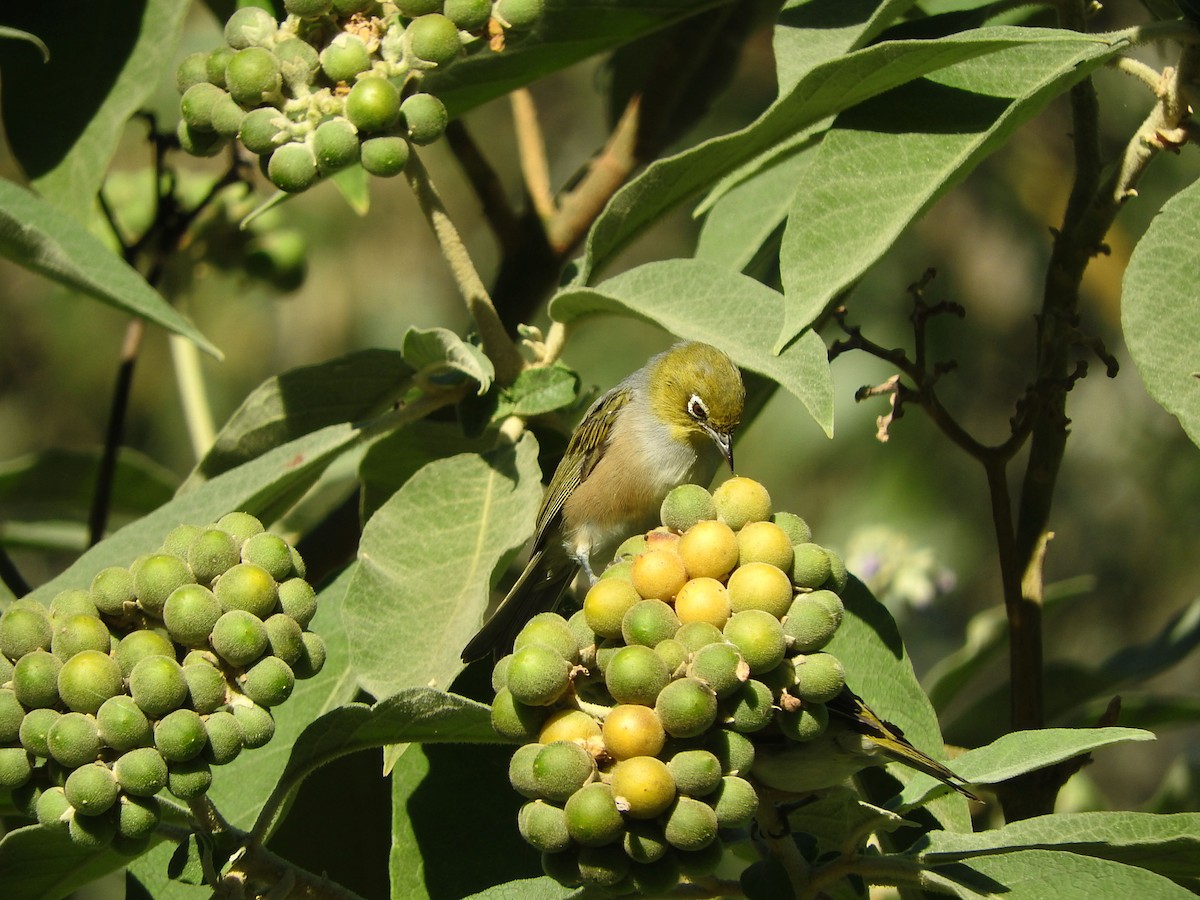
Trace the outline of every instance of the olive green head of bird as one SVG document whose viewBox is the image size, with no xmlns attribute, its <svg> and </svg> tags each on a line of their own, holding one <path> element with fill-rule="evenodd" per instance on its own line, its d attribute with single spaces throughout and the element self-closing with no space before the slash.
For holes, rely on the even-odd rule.
<svg viewBox="0 0 1200 900">
<path fill-rule="evenodd" d="M 745 389 L 738 368 L 726 354 L 711 345 L 695 342 L 678 343 L 660 356 L 649 373 L 649 402 L 653 414 L 669 428 L 674 439 L 680 442 L 702 443 L 708 440 L 714 441 L 732 470 L 731 438 L 740 422 L 745 398 Z"/>
</svg>

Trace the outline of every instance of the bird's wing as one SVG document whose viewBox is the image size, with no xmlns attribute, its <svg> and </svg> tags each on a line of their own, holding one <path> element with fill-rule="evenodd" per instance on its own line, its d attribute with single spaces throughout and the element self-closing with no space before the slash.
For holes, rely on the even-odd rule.
<svg viewBox="0 0 1200 900">
<path fill-rule="evenodd" d="M 557 524 L 565 502 L 588 476 L 603 455 L 619 412 L 632 398 L 632 389 L 620 385 L 598 398 L 589 409 L 571 437 L 561 462 L 556 470 L 546 491 L 538 514 L 533 547 L 541 548 Z"/>
</svg>

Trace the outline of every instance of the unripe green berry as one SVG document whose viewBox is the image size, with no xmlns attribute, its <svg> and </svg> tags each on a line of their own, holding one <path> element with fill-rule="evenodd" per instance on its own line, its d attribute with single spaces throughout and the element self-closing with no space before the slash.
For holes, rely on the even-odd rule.
<svg viewBox="0 0 1200 900">
<path fill-rule="evenodd" d="M 712 496 L 703 486 L 695 484 L 684 484 L 678 486 L 668 493 L 660 508 L 660 520 L 664 526 L 681 533 L 686 531 L 699 521 L 716 518 L 716 508 Z"/>
<path fill-rule="evenodd" d="M 760 609 L 748 609 L 736 613 L 730 618 L 723 631 L 725 638 L 737 647 L 749 665 L 752 674 L 769 671 L 780 663 L 785 655 L 786 643 L 782 626 L 777 618 L 770 613 Z"/>
<path fill-rule="evenodd" d="M 776 719 L 784 735 L 794 740 L 802 742 L 811 740 L 823 734 L 828 724 L 828 711 L 824 704 L 804 702 L 800 709 L 782 711 Z"/>
<path fill-rule="evenodd" d="M 400 94 L 395 85 L 385 78 L 372 76 L 359 79 L 346 97 L 345 108 L 345 115 L 355 127 L 361 131 L 370 132 L 384 131 L 392 127 L 400 116 Z"/>
<path fill-rule="evenodd" d="M 180 665 L 172 658 L 165 656 L 149 656 L 138 661 L 130 673 L 128 681 L 129 694 L 148 717 L 159 718 L 177 710 L 187 699 L 187 685 Z"/>
<path fill-rule="evenodd" d="M 721 763 L 713 753 L 704 749 L 683 750 L 673 755 L 667 764 L 669 770 L 676 784 L 679 793 L 694 797 L 703 797 L 714 791 L 721 782 L 722 772 Z"/>
<path fill-rule="evenodd" d="M 204 58 L 207 81 L 221 88 L 225 88 L 225 74 L 228 63 L 234 52 L 230 47 L 224 46 L 215 49 Z"/>
<path fill-rule="evenodd" d="M 737 776 L 727 776 L 722 779 L 714 795 L 708 799 L 716 814 L 719 828 L 741 828 L 746 826 L 754 817 L 758 809 L 758 798 L 754 788 L 749 781 Z"/>
<path fill-rule="evenodd" d="M 646 534 L 636 534 L 627 538 L 619 545 L 614 553 L 614 565 L 619 561 L 628 562 L 648 549 Z"/>
<path fill-rule="evenodd" d="M 431 13 L 440 12 L 444 0 L 397 0 L 396 5 L 402 16 L 410 19 Z"/>
<path fill-rule="evenodd" d="M 284 0 L 284 9 L 290 14 L 302 18 L 314 18 L 324 15 L 329 12 L 331 5 L 331 0 Z"/>
<path fill-rule="evenodd" d="M 521 808 L 518 817 L 518 828 L 525 841 L 538 850 L 544 852 L 557 852 L 567 849 L 572 843 L 567 829 L 565 812 L 561 808 L 548 804 L 541 800 L 535 800 Z"/>
<path fill-rule="evenodd" d="M 167 762 L 184 762 L 195 758 L 204 750 L 208 739 L 203 720 L 195 711 L 185 709 L 177 709 L 162 718 L 154 727 L 154 737 L 155 747 Z"/>
<path fill-rule="evenodd" d="M 653 705 L 659 693 L 670 682 L 670 674 L 664 661 L 655 651 L 646 646 L 632 645 L 619 649 L 608 664 L 604 674 L 606 687 L 617 703 Z"/>
<path fill-rule="evenodd" d="M 493 9 L 493 16 L 507 28 L 516 31 L 522 31 L 530 29 L 542 15 L 544 0 L 496 0 Z"/>
<path fill-rule="evenodd" d="M 319 175 L 315 158 L 311 149 L 307 144 L 291 143 L 280 147 L 271 154 L 267 167 L 268 177 L 276 187 L 289 193 L 297 193 L 305 191 L 317 181 Z"/>
<path fill-rule="evenodd" d="M 405 99 L 401 104 L 400 113 L 405 125 L 408 138 L 414 145 L 423 146 L 431 143 L 444 135 L 448 122 L 448 113 L 443 103 L 434 95 L 427 93 L 416 93 Z"/>
<path fill-rule="evenodd" d="M 221 605 L 215 594 L 207 588 L 196 584 L 187 584 L 175 589 L 166 599 L 162 612 L 163 621 L 172 639 L 185 647 L 205 647 L 214 626 L 222 612 Z"/>
<path fill-rule="evenodd" d="M 2 747 L 0 751 L 0 791 L 13 791 L 19 789 L 31 779 L 32 771 L 29 755 L 23 747 Z"/>
<path fill-rule="evenodd" d="M 181 149 L 190 155 L 198 157 L 211 157 L 216 155 L 226 146 L 226 140 L 219 134 L 212 130 L 208 131 L 202 131 L 192 128 L 186 121 L 181 119 L 178 124 L 176 134 Z M 120 614 L 114 613 L 101 607 L 101 611 L 114 615 Z M 101 601 L 97 600 L 98 607 Z"/>
<path fill-rule="evenodd" d="M 825 551 L 829 560 L 831 572 L 829 578 L 821 587 L 838 594 L 844 591 L 847 585 L 849 576 L 844 560 L 839 554 L 827 548 Z"/>
<path fill-rule="evenodd" d="M 46 739 L 50 757 L 66 768 L 73 769 L 91 762 L 97 758 L 101 749 L 101 743 L 94 717 L 78 712 L 70 712 L 57 717 L 47 732 Z"/>
<path fill-rule="evenodd" d="M 800 594 L 792 604 L 783 623 L 785 636 L 789 639 L 791 650 L 801 653 L 813 653 L 828 644 L 835 634 L 841 619 L 840 610 L 836 613 L 832 612 L 831 604 L 819 599 L 812 599 L 818 594 L 827 595 L 837 600 L 836 595 L 826 591 L 821 591 L 814 594 Z"/>
<path fill-rule="evenodd" d="M 773 696 L 771 690 L 761 681 L 750 679 L 725 701 L 724 712 L 731 728 L 736 732 L 749 733 L 758 731 L 770 724 L 773 714 Z"/>
<path fill-rule="evenodd" d="M 150 797 L 121 796 L 116 813 L 117 825 L 117 837 L 133 840 L 148 838 L 156 829 L 161 819 L 161 812 L 157 801 Z"/>
<path fill-rule="evenodd" d="M 291 669 L 283 660 L 273 656 L 265 656 L 251 667 L 239 680 L 243 692 L 259 706 L 269 708 L 283 703 L 290 695 L 294 687 L 295 677 Z"/>
<path fill-rule="evenodd" d="M 214 626 L 211 637 L 211 643 L 214 650 L 218 655 L 232 665 L 240 667 L 248 666 L 260 657 L 269 644 L 265 626 L 261 620 L 248 611 L 235 609 L 222 614 Z"/>
<path fill-rule="evenodd" d="M 275 107 L 265 107 L 246 113 L 239 128 L 238 139 L 249 151 L 262 156 L 268 155 L 288 141 L 287 120 Z"/>
<path fill-rule="evenodd" d="M 571 629 L 563 618 L 555 613 L 548 612 L 537 614 L 527 622 L 516 637 L 514 643 L 514 653 L 529 644 L 542 644 L 554 650 L 568 662 L 578 663 L 580 659 L 579 646 Z"/>
<path fill-rule="evenodd" d="M 175 796 L 185 801 L 197 799 L 207 792 L 212 782 L 212 774 L 209 765 L 205 760 L 197 758 L 182 762 L 172 763 L 168 767 L 167 789 Z"/>
<path fill-rule="evenodd" d="M 69 659 L 60 669 L 57 683 L 59 696 L 69 709 L 80 712 L 95 713 L 106 700 L 121 693 L 123 689 L 123 681 L 118 663 L 110 655 L 94 650 L 84 650 Z"/>
<path fill-rule="evenodd" d="M 99 815 L 110 809 L 117 800 L 119 790 L 117 782 L 111 770 L 101 763 L 94 763 L 76 768 L 68 777 L 64 786 L 65 796 L 77 813 L 90 816 Z"/>
<path fill-rule="evenodd" d="M 68 589 L 58 593 L 51 602 L 49 609 L 49 613 L 52 623 L 77 615 L 98 616 L 98 611 L 87 590 L 79 589 Z"/>
<path fill-rule="evenodd" d="M 491 0 L 445 0 L 443 12 L 454 24 L 460 31 L 476 32 L 483 28 L 487 23 L 491 15 Z"/>
<path fill-rule="evenodd" d="M 510 783 L 517 792 L 529 799 L 537 799 L 540 795 L 540 790 L 535 778 L 533 765 L 535 760 L 545 745 L 538 743 L 529 743 L 521 746 L 515 751 L 510 761 L 508 770 Z"/>
<path fill-rule="evenodd" d="M 173 554 L 186 560 L 188 550 L 191 544 L 201 531 L 201 527 L 191 524 L 181 524 L 172 529 L 165 537 L 161 552 Z"/>
<path fill-rule="evenodd" d="M 134 579 L 135 592 L 138 604 L 143 611 L 157 618 L 162 618 L 164 604 L 172 592 L 184 585 L 192 584 L 194 579 L 186 563 L 178 556 L 167 554 L 157 554 L 150 557 L 140 566 Z"/>
<path fill-rule="evenodd" d="M 22 656 L 16 661 L 13 672 L 11 686 L 16 698 L 27 709 L 31 709 L 55 706 L 59 700 L 57 681 L 62 662 L 56 657 L 44 650 L 35 650 Z"/>
<path fill-rule="evenodd" d="M 797 587 L 815 589 L 820 588 L 829 577 L 831 572 L 830 558 L 824 548 L 812 542 L 794 546 L 794 558 L 792 570 L 792 579 Z"/>
<path fill-rule="evenodd" d="M 668 843 L 680 850 L 691 851 L 701 850 L 714 841 L 717 835 L 718 822 L 715 811 L 705 803 L 689 797 L 682 796 L 677 798 L 666 819 L 664 826 L 664 834 Z"/>
<path fill-rule="evenodd" d="M 623 819 L 616 805 L 611 786 L 600 782 L 593 782 L 583 786 L 566 801 L 565 810 L 568 830 L 572 839 L 585 847 L 603 846 L 619 839 L 623 829 Z"/>
<path fill-rule="evenodd" d="M 275 611 L 277 604 L 277 587 L 275 581 L 265 569 L 249 563 L 237 563 L 217 578 L 213 591 L 223 611 L 237 609 L 246 610 L 261 619 L 266 619 Z"/>
<path fill-rule="evenodd" d="M 310 584 L 301 577 L 289 579 L 280 583 L 277 589 L 278 598 L 281 611 L 292 618 L 304 629 L 308 626 L 317 610 L 317 600 L 315 591 Z"/>
<path fill-rule="evenodd" d="M 192 708 L 202 715 L 213 713 L 226 702 L 227 686 L 225 679 L 221 672 L 212 665 L 183 665 L 183 675 L 188 687 L 189 702 Z"/>
<path fill-rule="evenodd" d="M 596 888 L 605 893 L 616 895 L 627 894 L 633 890 L 633 883 L 630 875 L 631 863 L 618 845 L 585 847 L 580 849 L 578 859 L 580 878 L 584 886 Z"/>
<path fill-rule="evenodd" d="M 655 704 L 655 709 L 667 733 L 673 737 L 681 738 L 694 737 L 704 733 L 715 721 L 717 710 L 717 699 L 711 688 L 694 678 L 681 678 L 667 685 L 660 693 Z"/>
<path fill-rule="evenodd" d="M 655 653 L 663 659 L 672 678 L 676 677 L 683 672 L 691 651 L 682 642 L 675 638 L 671 638 L 660 642 L 654 648 Z"/>
<path fill-rule="evenodd" d="M 123 615 L 125 611 L 125 604 L 134 602 L 135 596 L 133 578 L 128 569 L 113 566 L 103 569 L 94 576 L 91 586 L 91 597 L 98 610 L 106 615 L 117 616 Z"/>
<path fill-rule="evenodd" d="M 517 701 L 507 687 L 497 692 L 492 704 L 491 721 L 494 730 L 506 739 L 523 743 L 536 740 L 540 729 L 549 712 L 543 707 L 530 706 Z"/>
<path fill-rule="evenodd" d="M 711 623 L 702 621 L 686 623 L 678 629 L 674 639 L 682 644 L 690 653 L 694 653 L 706 646 L 725 641 L 721 630 Z"/>
<path fill-rule="evenodd" d="M 128 678 L 139 661 L 150 656 L 164 656 L 174 658 L 175 648 L 169 639 L 157 631 L 142 629 L 131 632 L 120 640 L 113 654 L 124 677 Z"/>
<path fill-rule="evenodd" d="M 274 37 L 278 29 L 278 24 L 272 15 L 259 7 L 241 7 L 230 16 L 225 25 L 224 32 L 226 43 L 232 48 L 236 50 L 263 45 Z"/>
<path fill-rule="evenodd" d="M 619 761 L 612 770 L 610 783 L 618 809 L 630 817 L 637 819 L 652 819 L 665 812 L 675 798 L 676 784 L 667 766 L 662 760 L 647 755 Z"/>
<path fill-rule="evenodd" d="M 187 560 L 198 584 L 207 585 L 240 561 L 238 545 L 230 534 L 218 528 L 208 528 L 199 533 L 188 548 Z"/>
<path fill-rule="evenodd" d="M 792 513 L 786 512 L 776 512 L 771 517 L 771 521 L 783 530 L 793 545 L 810 542 L 812 537 L 812 531 L 804 519 Z"/>
<path fill-rule="evenodd" d="M 302 637 L 302 651 L 300 657 L 292 667 L 297 679 L 306 679 L 312 677 L 321 671 L 325 663 L 327 650 L 324 640 L 318 634 L 311 632 L 303 632 Z"/>
<path fill-rule="evenodd" d="M 290 617 L 282 613 L 276 613 L 265 620 L 264 625 L 267 632 L 270 654 L 291 666 L 301 659 L 304 654 L 303 634 L 298 624 Z"/>
<path fill-rule="evenodd" d="M 192 130 L 200 132 L 210 132 L 215 131 L 212 120 L 213 108 L 220 100 L 228 96 L 224 90 L 206 81 L 192 85 L 182 96 L 180 102 L 180 111 L 183 119 Z"/>
<path fill-rule="evenodd" d="M 96 816 L 73 814 L 68 818 L 68 832 L 71 842 L 77 847 L 87 850 L 98 850 L 108 846 L 112 841 L 116 833 L 115 819 L 110 815 L 104 814 Z"/>
<path fill-rule="evenodd" d="M 227 711 L 219 711 L 209 715 L 203 720 L 208 737 L 208 744 L 205 750 L 205 759 L 216 765 L 223 765 L 229 763 L 239 755 L 244 745 L 243 733 L 233 714 Z"/>
<path fill-rule="evenodd" d="M 561 885 L 568 887 L 578 887 L 583 883 L 579 870 L 578 860 L 579 852 L 575 847 L 567 850 L 555 853 L 542 853 L 541 858 L 542 871 L 550 878 Z"/>
<path fill-rule="evenodd" d="M 748 774 L 755 759 L 755 750 L 753 742 L 742 734 L 726 729 L 718 729 L 705 737 L 705 747 L 716 756 L 721 765 L 723 774 Z"/>
<path fill-rule="evenodd" d="M 655 822 L 633 820 L 628 822 L 626 831 L 622 838 L 622 846 L 625 853 L 632 860 L 639 863 L 651 863 L 664 857 L 670 849 L 663 834 L 661 825 Z"/>
<path fill-rule="evenodd" d="M 176 72 L 176 88 L 179 94 L 183 94 L 193 85 L 211 80 L 208 75 L 207 66 L 208 54 L 201 51 L 189 54 L 182 60 Z"/>
<path fill-rule="evenodd" d="M 62 714 L 56 710 L 49 708 L 30 709 L 25 715 L 20 725 L 18 737 L 23 748 L 35 756 L 43 759 L 49 757 L 48 740 L 48 731 Z"/>
<path fill-rule="evenodd" d="M 294 575 L 289 544 L 273 533 L 263 532 L 247 537 L 241 546 L 241 562 L 257 565 L 266 570 L 276 582 L 284 582 Z M 337 164 L 339 168 L 357 158 L 358 139 L 345 119 L 336 118 L 325 121 L 317 129 L 314 135 L 314 149 L 320 167 L 322 163 L 322 146 L 333 132 L 346 131 L 354 143 L 353 159 Z"/>
<path fill-rule="evenodd" d="M 687 670 L 687 674 L 707 684 L 715 693 L 718 698 L 723 698 L 733 694 L 750 675 L 749 667 L 735 646 L 724 642 L 710 643 L 696 651 Z"/>
<path fill-rule="evenodd" d="M 651 863 L 632 866 L 631 874 L 637 893 L 642 896 L 664 896 L 669 894 L 680 882 L 681 868 L 675 854 L 671 854 Z"/>
<path fill-rule="evenodd" d="M 669 604 L 657 599 L 647 599 L 634 604 L 624 615 L 621 625 L 621 635 L 628 645 L 638 644 L 652 648 L 664 640 L 675 637 L 680 627 L 679 619 Z"/>
<path fill-rule="evenodd" d="M 249 749 L 255 749 L 264 745 L 273 737 L 275 730 L 275 722 L 269 710 L 253 705 L 239 705 L 232 707 L 233 714 L 242 733 L 244 746 Z"/>
<path fill-rule="evenodd" d="M 39 824 L 47 828 L 66 829 L 70 815 L 71 807 L 65 796 L 64 788 L 57 786 L 52 786 L 43 791 L 36 803 L 36 817 Z"/>
<path fill-rule="evenodd" d="M 0 745 L 6 745 L 17 741 L 21 724 L 26 712 L 17 699 L 15 694 L 10 688 L 0 688 Z"/>
<path fill-rule="evenodd" d="M 814 703 L 825 703 L 837 696 L 845 685 L 845 673 L 843 665 L 837 657 L 829 653 L 819 652 L 795 658 L 796 682 L 791 692 L 800 699 Z"/>
<path fill-rule="evenodd" d="M 89 614 L 60 617 L 56 620 L 51 646 L 53 654 L 65 662 L 77 654 L 85 650 L 92 650 L 107 654 L 111 648 L 112 638 L 106 625 L 94 614 Z"/>
<path fill-rule="evenodd" d="M 0 618 L 0 651 L 10 660 L 15 662 L 25 655 L 39 649 L 50 650 L 53 633 L 53 628 L 47 611 L 39 607 L 27 606 L 11 606 Z"/>
<path fill-rule="evenodd" d="M 153 736 L 152 727 L 148 718 L 133 698 L 125 694 L 119 694 L 104 701 L 96 713 L 98 733 L 107 746 L 118 752 L 125 752 L 136 748 L 150 746 Z"/>
<path fill-rule="evenodd" d="M 342 82 L 351 83 L 359 73 L 367 71 L 371 66 L 371 58 L 363 41 L 356 35 L 343 32 L 338 34 L 320 53 L 320 65 L 327 78 L 335 84 Z"/>
<path fill-rule="evenodd" d="M 550 648 L 539 644 L 530 644 L 515 652 L 508 673 L 508 689 L 516 700 L 527 705 L 546 706 L 555 702 L 564 694 L 570 683 L 571 665 L 560 655 Z"/>
<path fill-rule="evenodd" d="M 565 801 L 584 785 L 595 779 L 597 770 L 593 757 L 578 744 L 571 741 L 555 741 L 544 746 L 532 762 L 532 774 L 538 797 L 558 802 Z"/>
</svg>

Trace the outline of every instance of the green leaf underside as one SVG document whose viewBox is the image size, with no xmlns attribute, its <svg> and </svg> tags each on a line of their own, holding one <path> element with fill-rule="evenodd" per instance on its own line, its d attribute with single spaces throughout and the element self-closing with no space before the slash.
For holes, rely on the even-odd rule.
<svg viewBox="0 0 1200 900">
<path fill-rule="evenodd" d="M 1135 247 L 1124 276 L 1121 306 L 1123 336 L 1149 394 L 1178 421 L 1192 441 L 1200 446 L 1200 360 L 1195 349 L 1200 345 L 1200 315 L 1197 310 L 1195 283 L 1200 266 L 1200 181 L 1173 196 L 1163 207 Z"/>
<path fill-rule="evenodd" d="M 227 512 L 239 510 L 255 514 L 278 505 L 283 500 L 296 499 L 331 462 L 360 441 L 362 433 L 349 425 L 334 425 L 283 445 L 244 465 L 223 474 L 193 491 L 181 495 L 152 513 L 126 526 L 88 551 L 60 575 L 32 592 L 30 596 L 46 604 L 62 589 L 89 586 L 96 572 L 105 567 L 115 565 L 128 566 L 138 555 L 155 551 L 171 529 L 182 523 L 204 524 L 214 521 Z"/>
<path fill-rule="evenodd" d="M 536 441 L 526 433 L 515 447 L 504 446 L 486 454 L 464 454 L 428 463 L 367 521 L 359 548 L 359 564 L 344 611 L 351 644 L 353 663 L 361 687 L 380 698 L 417 685 L 448 685 L 461 668 L 459 653 L 477 627 L 489 597 L 491 576 L 500 560 L 526 542 L 542 492 Z"/>
<path fill-rule="evenodd" d="M 605 281 L 592 289 L 567 287 L 552 299 L 549 312 L 557 321 L 570 322 L 589 314 L 608 313 L 631 315 L 650 321 L 681 337 L 709 342 L 725 350 L 738 365 L 768 376 L 798 398 L 827 435 L 833 435 L 833 388 L 825 347 L 819 336 L 811 332 L 778 357 L 769 350 L 782 322 L 783 297 L 766 286 L 741 274 L 698 260 L 667 260 L 643 265 Z"/>
<path fill-rule="evenodd" d="M 910 851 L 924 863 L 932 865 L 982 855 L 1028 849 L 1062 850 L 1081 855 L 1102 858 L 1147 869 L 1168 878 L 1194 878 L 1200 876 L 1200 813 L 1158 814 L 1117 811 L 1046 815 L 971 834 L 936 831 L 923 836 Z"/>
<path fill-rule="evenodd" d="M 20 26 L 44 38 L 50 49 L 50 64 L 44 64 L 32 48 L 9 49 L 0 41 L 4 119 L 7 134 L 14 153 L 40 193 L 78 220 L 86 222 L 106 171 L 129 120 L 143 106 L 171 66 L 190 4 L 171 0 L 93 0 L 87 4 L 50 0 L 32 5 L 6 4 L 6 24 Z M 53 114 L 47 114 L 46 102 L 53 96 Z"/>
<path fill-rule="evenodd" d="M 222 427 L 211 448 L 188 479 L 183 490 L 191 490 L 204 481 L 260 456 L 271 449 L 330 425 L 357 422 L 384 410 L 403 389 L 412 370 L 396 350 L 366 349 L 314 365 L 296 368 L 268 379 L 252 391 Z"/>
<path fill-rule="evenodd" d="M 712 139 L 668 159 L 657 161 L 616 194 L 590 229 L 576 284 L 587 284 L 602 267 L 667 210 L 785 140 L 810 128 L 829 116 L 897 86 L 968 59 L 1027 44 L 1045 48 L 1066 44 L 1077 51 L 1091 45 L 1097 53 L 1114 51 L 1128 42 L 1121 36 L 1086 36 L 1054 29 L 993 27 L 977 29 L 934 41 L 899 41 L 883 43 L 817 64 L 755 122 L 738 132 Z"/>
<path fill-rule="evenodd" d="M 963 898 L 983 898 L 1002 897 L 1006 900 L 1091 900 L 1099 898 L 1153 898 L 1159 900 L 1194 898 L 1194 894 L 1170 880 L 1145 869 L 1093 857 L 1047 850 L 1026 850 L 974 858 L 938 867 L 932 871 L 938 878 L 939 891 Z"/>
<path fill-rule="evenodd" d="M 221 353 L 189 320 L 172 307 L 133 269 L 68 214 L 12 182 L 0 179 L 0 254 L 21 266 L 122 311 L 144 319 L 191 340 L 214 357 L 221 358 Z"/>
<path fill-rule="evenodd" d="M 1131 741 L 1153 741 L 1156 737 L 1150 732 L 1132 728 L 1106 727 L 1073 729 L 1055 728 L 1010 733 L 997 739 L 987 746 L 965 752 L 953 761 L 953 770 L 970 783 L 990 784 L 998 783 L 1022 774 L 1067 760 L 1103 747 Z M 938 787 L 938 782 L 926 775 L 918 774 L 905 788 L 900 797 L 900 807 L 917 806 Z"/>
<path fill-rule="evenodd" d="M 1073 41 L 1012 47 L 960 63 L 894 89 L 840 115 L 797 182 L 780 253 L 781 275 L 787 300 L 781 345 L 795 338 L 834 299 L 857 280 L 893 244 L 905 228 L 989 154 L 1000 147 L 1014 129 L 1119 51 L 1112 43 L 1079 37 Z"/>
</svg>

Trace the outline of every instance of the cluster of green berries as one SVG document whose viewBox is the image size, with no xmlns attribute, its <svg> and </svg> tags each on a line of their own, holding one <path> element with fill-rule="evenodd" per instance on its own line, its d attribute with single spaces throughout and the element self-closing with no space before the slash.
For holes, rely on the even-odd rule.
<svg viewBox="0 0 1200 900">
<path fill-rule="evenodd" d="M 735 476 L 710 493 L 698 485 L 683 485 L 668 495 L 661 509 L 662 528 L 628 539 L 571 619 L 547 612 L 531 619 L 494 671 L 493 725 L 502 736 L 525 743 L 511 758 L 510 782 L 528 800 L 517 821 L 525 840 L 541 852 L 545 872 L 562 883 L 658 895 L 683 879 L 710 875 L 722 856 L 721 830 L 744 828 L 758 811 L 758 798 L 750 776 L 755 750 L 751 735 L 768 730 L 799 742 L 813 740 L 827 728 L 826 703 L 843 690 L 845 673 L 837 657 L 823 651 L 841 623 L 846 572 L 840 556 L 812 542 L 809 526 L 793 513 L 773 512 L 768 491 L 757 481 Z"/>
<path fill-rule="evenodd" d="M 284 0 L 288 15 L 282 23 L 259 7 L 241 7 L 225 23 L 225 47 L 186 56 L 177 73 L 182 118 L 178 134 L 182 148 L 197 156 L 213 155 L 233 139 L 260 158 L 265 175 L 279 188 L 292 193 L 306 190 L 320 178 L 357 163 L 373 176 L 393 177 L 405 169 L 412 145 L 429 144 L 443 134 L 449 117 L 440 99 L 417 88 L 425 72 L 444 70 L 468 52 L 486 45 L 502 49 L 506 36 L 530 30 L 543 11 L 540 0 Z"/>
<path fill-rule="evenodd" d="M 155 795 L 164 789 L 184 801 L 201 797 L 212 784 L 211 766 L 232 762 L 242 750 L 264 746 L 275 732 L 271 708 L 287 700 L 297 679 L 314 675 L 324 664 L 326 648 L 319 636 L 306 629 L 316 611 L 316 594 L 304 577 L 304 563 L 295 549 L 247 513 L 230 513 L 211 526 L 182 525 L 169 532 L 160 551 L 137 559 L 129 568 L 108 567 L 95 574 L 90 590 L 70 589 L 56 595 L 48 608 L 32 600 L 18 600 L 0 616 L 0 791 L 10 791 L 16 805 L 45 826 L 65 829 L 76 844 L 92 848 L 111 844 L 130 854 L 144 849 L 161 816 Z"/>
</svg>

